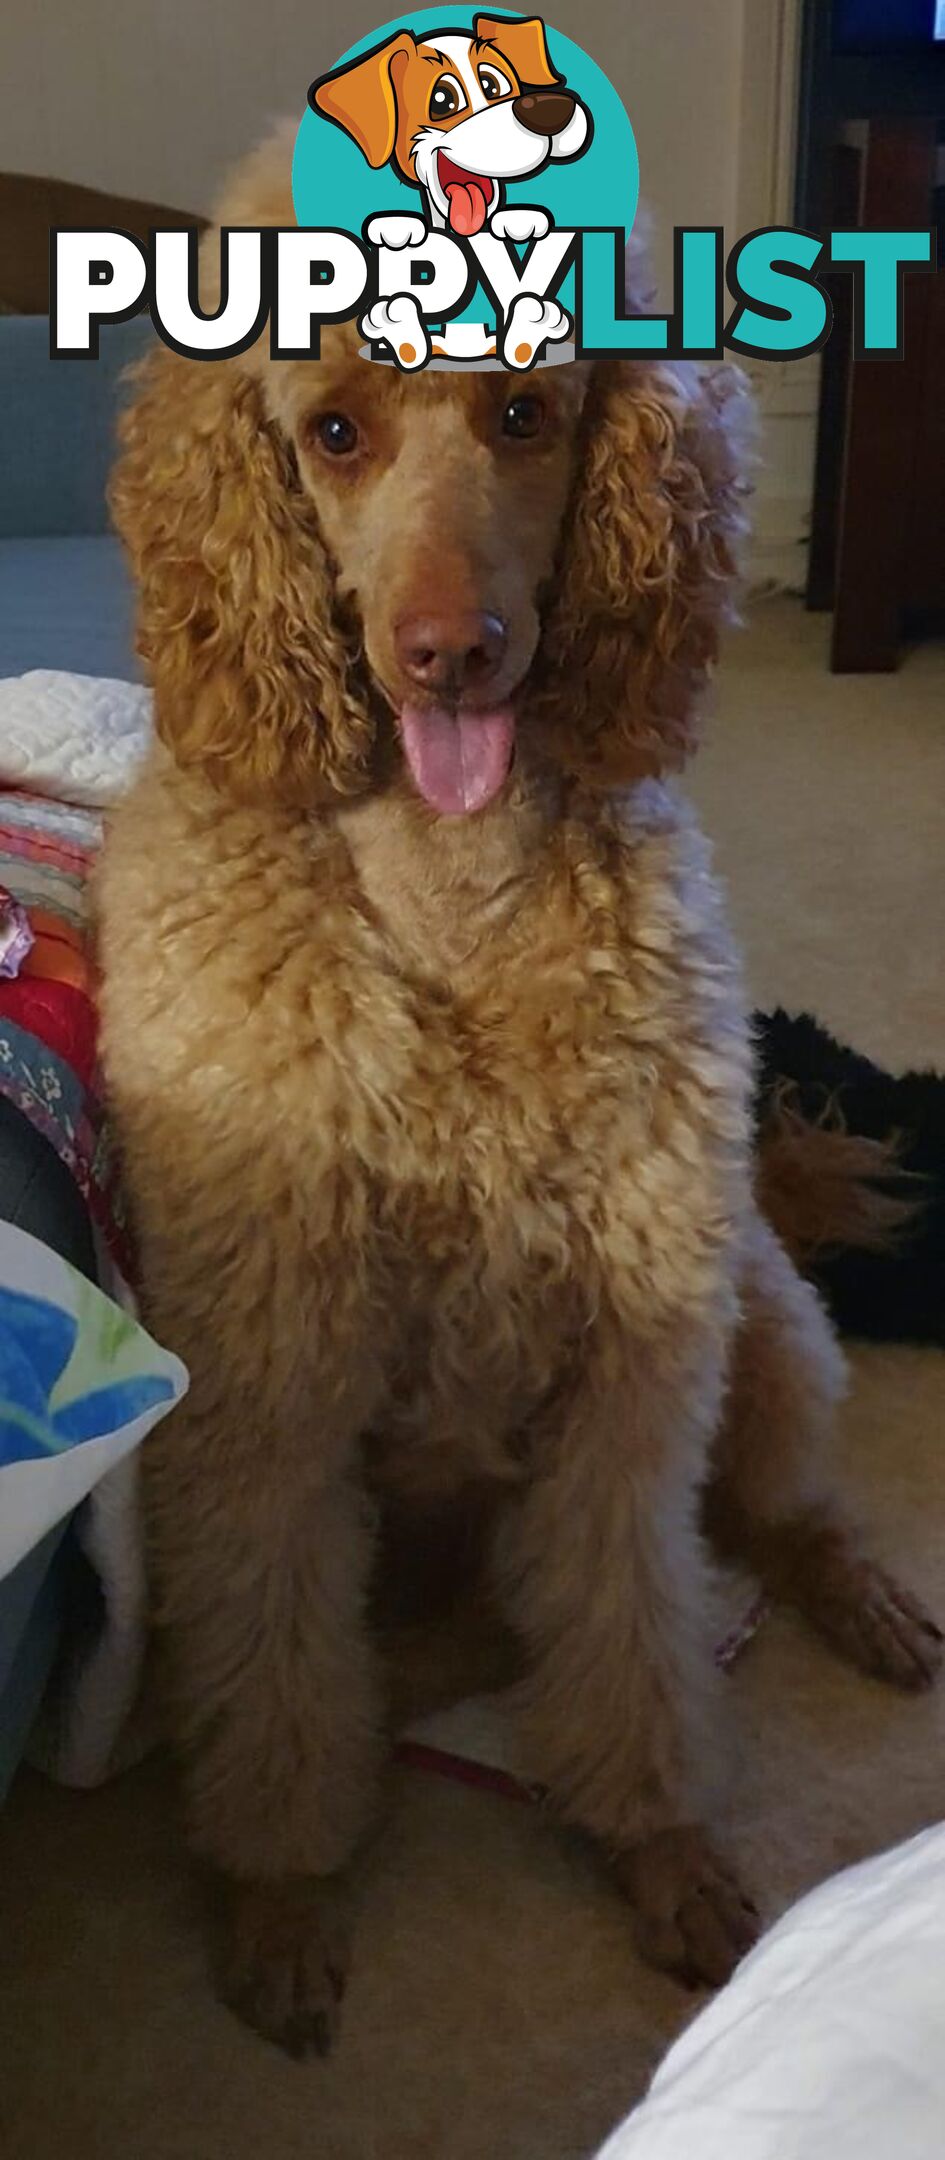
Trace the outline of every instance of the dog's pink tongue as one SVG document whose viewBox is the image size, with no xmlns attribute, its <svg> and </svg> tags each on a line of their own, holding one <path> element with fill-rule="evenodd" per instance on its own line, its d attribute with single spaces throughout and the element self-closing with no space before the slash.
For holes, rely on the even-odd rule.
<svg viewBox="0 0 945 2160">
<path fill-rule="evenodd" d="M 413 780 L 424 799 L 442 815 L 461 816 L 481 809 L 498 793 L 508 776 L 514 743 L 515 725 L 512 710 L 506 706 L 491 712 L 461 712 L 457 717 L 439 709 L 417 709 L 406 705 L 400 713 L 399 722 L 405 754 Z"/>
<path fill-rule="evenodd" d="M 472 179 L 468 183 L 452 182 L 446 183 L 445 190 L 449 204 L 449 222 L 451 229 L 463 236 L 471 236 L 477 234 L 485 223 L 489 197 L 487 189 Z"/>
</svg>

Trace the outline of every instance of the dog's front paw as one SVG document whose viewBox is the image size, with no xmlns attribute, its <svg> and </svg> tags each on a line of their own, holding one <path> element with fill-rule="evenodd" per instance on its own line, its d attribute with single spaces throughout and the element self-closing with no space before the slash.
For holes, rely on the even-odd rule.
<svg viewBox="0 0 945 2160">
<path fill-rule="evenodd" d="M 366 237 L 370 245 L 377 247 L 383 246 L 398 251 L 405 248 L 420 245 L 426 236 L 427 229 L 422 217 L 416 214 L 380 213 L 369 219 L 366 228 Z"/>
<path fill-rule="evenodd" d="M 489 222 L 489 230 L 496 237 L 522 243 L 545 237 L 551 229 L 552 221 L 549 213 L 539 206 L 518 205 L 501 207 L 494 212 Z"/>
<path fill-rule="evenodd" d="M 506 367 L 524 370 L 531 368 L 544 343 L 564 340 L 571 330 L 571 317 L 556 301 L 543 300 L 536 295 L 525 293 L 516 297 L 509 314 L 502 337 L 502 359 Z"/>
<path fill-rule="evenodd" d="M 361 319 L 359 326 L 361 335 L 371 341 L 385 341 L 389 344 L 396 363 L 403 371 L 412 372 L 425 364 L 430 352 L 429 337 L 416 300 L 411 293 L 393 294 L 388 300 L 379 299 Z"/>
<path fill-rule="evenodd" d="M 340 1947 L 326 1938 L 323 1884 L 300 1876 L 278 1883 L 235 1886 L 220 1974 L 220 1991 L 224 2001 L 249 2027 L 296 2059 L 328 2055 L 336 2037 L 344 1979 Z"/>
<path fill-rule="evenodd" d="M 825 1550 L 818 1566 L 808 1568 L 796 1602 L 831 1645 L 867 1673 L 911 1692 L 931 1687 L 942 1667 L 944 1637 L 941 1629 L 917 1600 L 901 1588 L 880 1566 L 861 1555 L 839 1538 Z"/>
<path fill-rule="evenodd" d="M 722 1986 L 759 1936 L 760 1917 L 727 1864 L 716 1854 L 702 1829 L 686 1826 L 659 1832 L 616 1860 L 617 1879 L 636 1907 L 641 1951 L 648 1961 L 691 1986 Z"/>
</svg>

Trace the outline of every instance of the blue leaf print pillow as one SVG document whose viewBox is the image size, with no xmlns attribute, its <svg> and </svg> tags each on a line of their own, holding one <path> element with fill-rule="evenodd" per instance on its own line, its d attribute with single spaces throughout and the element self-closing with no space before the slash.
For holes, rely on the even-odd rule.
<svg viewBox="0 0 945 2160">
<path fill-rule="evenodd" d="M 38 1538 L 88 1493 L 113 1462 L 139 1442 L 184 1394 L 188 1378 L 181 1363 L 154 1343 L 136 1319 L 34 1239 L 8 1225 L 0 1224 L 0 1576 L 9 1571 Z"/>
<path fill-rule="evenodd" d="M 74 1392 L 80 1375 L 69 1367 L 84 1362 L 75 1356 L 79 1333 L 78 1319 L 46 1301 L 0 1286 L 0 1464 L 53 1452 L 113 1432 L 156 1403 L 169 1402 L 174 1392 L 170 1377 L 154 1373 L 136 1372 Z M 117 1317 L 137 1333 L 136 1324 L 116 1308 Z"/>
</svg>

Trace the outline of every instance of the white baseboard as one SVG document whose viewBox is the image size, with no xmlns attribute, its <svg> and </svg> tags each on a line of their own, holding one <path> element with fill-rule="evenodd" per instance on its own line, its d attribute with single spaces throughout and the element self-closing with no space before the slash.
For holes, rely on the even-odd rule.
<svg viewBox="0 0 945 2160">
<path fill-rule="evenodd" d="M 759 411 L 759 459 L 752 510 L 752 537 L 746 557 L 750 583 L 770 583 L 793 591 L 802 587 L 806 576 L 806 550 L 809 537 L 819 389 L 819 365 L 815 359 L 775 365 L 752 363 L 749 372 Z"/>
<path fill-rule="evenodd" d="M 769 591 L 800 593 L 805 589 L 807 578 L 807 536 L 794 534 L 780 538 L 768 533 L 753 535 L 746 552 L 743 569 L 744 582 L 750 593 Z"/>
<path fill-rule="evenodd" d="M 751 535 L 744 557 L 749 584 L 768 583 L 787 590 L 800 590 L 805 583 L 810 525 L 810 488 L 803 487 L 778 494 L 769 490 L 756 494 L 752 507 Z"/>
</svg>

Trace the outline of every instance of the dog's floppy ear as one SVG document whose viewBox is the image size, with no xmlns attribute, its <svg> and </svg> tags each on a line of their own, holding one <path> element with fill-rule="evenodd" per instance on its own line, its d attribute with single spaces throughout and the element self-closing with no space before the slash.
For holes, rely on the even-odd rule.
<svg viewBox="0 0 945 2160">
<path fill-rule="evenodd" d="M 370 166 L 377 169 L 387 163 L 393 152 L 397 130 L 397 106 L 395 86 L 395 64 L 399 56 L 408 56 L 416 51 L 416 41 L 411 32 L 403 31 L 358 60 L 313 82 L 307 98 L 311 107 L 333 121 L 352 136 Z"/>
<path fill-rule="evenodd" d="M 367 781 L 373 729 L 350 680 L 349 649 L 334 619 L 332 579 L 313 507 L 301 488 L 291 454 L 263 414 L 260 386 L 230 362 L 185 361 L 162 347 L 138 368 L 138 394 L 120 422 L 121 451 L 109 499 L 139 587 L 138 646 L 154 681 L 156 729 L 182 767 L 201 767 L 218 786 L 247 801 L 264 794 L 299 805 L 359 792 Z"/>
<path fill-rule="evenodd" d="M 498 53 L 506 56 L 514 68 L 520 83 L 532 86 L 549 86 L 562 80 L 560 73 L 553 68 L 549 56 L 543 19 L 538 17 L 514 20 L 477 16 L 474 22 L 474 32 L 477 37 L 494 45 Z"/>
<path fill-rule="evenodd" d="M 598 363 L 588 392 L 575 492 L 563 534 L 557 577 L 541 643 L 533 708 L 567 769 L 592 784 L 612 787 L 680 766 L 693 746 L 702 690 L 716 655 L 720 628 L 730 617 L 736 545 L 745 523 L 746 451 L 751 402 L 739 370 L 609 360 Z"/>
</svg>

